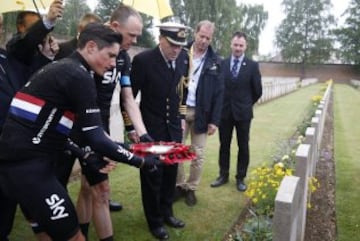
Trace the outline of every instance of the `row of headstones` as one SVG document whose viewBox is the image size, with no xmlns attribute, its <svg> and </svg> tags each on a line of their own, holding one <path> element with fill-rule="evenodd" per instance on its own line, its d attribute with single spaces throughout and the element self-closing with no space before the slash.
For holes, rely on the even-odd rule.
<svg viewBox="0 0 360 241">
<path fill-rule="evenodd" d="M 301 80 L 297 77 L 262 77 L 263 94 L 258 103 L 262 103 L 292 92 L 296 90 L 300 87 L 303 87 L 312 84 L 317 83 L 318 79 L 314 78 L 304 79 Z M 115 89 L 111 105 L 110 114 L 110 134 L 113 139 L 120 142 L 124 142 L 123 133 L 123 123 L 122 116 L 120 112 L 119 101 L 119 95 L 120 87 L 117 85 L 116 89 Z"/>
<path fill-rule="evenodd" d="M 349 82 L 351 83 L 349 84 L 355 87 L 358 88 L 360 87 L 360 80 L 351 79 Z"/>
<path fill-rule="evenodd" d="M 300 82 L 300 78 L 296 77 L 262 77 L 262 82 L 263 92 L 262 96 L 257 103 L 262 103 L 273 99 L 284 95 L 294 91 L 301 87 L 304 87 L 318 82 L 318 79 L 314 78 L 302 79 Z"/>
<path fill-rule="evenodd" d="M 300 84 L 301 87 L 303 87 L 314 84 L 318 82 L 318 79 L 316 78 L 305 78 L 304 80 L 303 78 Z"/>
<path fill-rule="evenodd" d="M 315 176 L 316 164 L 319 158 L 320 145 L 322 139 L 329 100 L 332 93 L 332 84 L 329 84 L 323 97 L 311 121 L 311 127 L 308 127 L 306 131 L 305 142 L 299 145 L 296 152 L 296 167 L 294 176 L 285 176 L 282 181 L 278 190 L 275 200 L 275 210 L 273 220 L 273 241 L 304 241 L 306 218 L 307 204 L 310 200 L 310 197 L 308 189 L 308 179 Z"/>
</svg>

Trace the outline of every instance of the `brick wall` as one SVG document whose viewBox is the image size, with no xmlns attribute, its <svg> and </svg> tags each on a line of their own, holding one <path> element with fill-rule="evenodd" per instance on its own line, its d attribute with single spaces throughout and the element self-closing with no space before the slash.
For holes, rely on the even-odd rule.
<svg viewBox="0 0 360 241">
<path fill-rule="evenodd" d="M 306 68 L 305 75 L 303 78 L 317 78 L 321 82 L 326 81 L 332 79 L 337 82 L 347 82 L 351 79 L 360 79 L 360 68 L 356 69 L 354 65 L 338 64 L 323 64 L 321 65 L 313 65 Z M 302 77 L 301 71 L 302 67 L 301 64 L 287 64 L 279 62 L 259 62 L 261 72 L 262 76 L 271 77 Z M 145 48 L 133 46 L 128 52 L 131 57 L 144 50 Z"/>
<path fill-rule="evenodd" d="M 331 64 L 325 64 L 321 65 L 314 65 L 307 67 L 304 78 L 317 78 L 321 81 L 325 81 L 331 79 L 337 82 L 347 82 L 351 79 L 360 79 L 360 69 L 356 69 L 353 65 Z M 301 64 L 287 64 L 276 62 L 259 62 L 261 72 L 263 76 L 271 76 L 294 77 L 301 77 Z"/>
</svg>

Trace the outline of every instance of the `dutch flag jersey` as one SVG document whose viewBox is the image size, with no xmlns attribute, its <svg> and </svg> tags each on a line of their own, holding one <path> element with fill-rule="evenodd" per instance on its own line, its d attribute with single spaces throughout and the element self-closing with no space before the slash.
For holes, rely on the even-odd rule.
<svg viewBox="0 0 360 241">
<path fill-rule="evenodd" d="M 18 117 L 34 122 L 36 121 L 43 107 L 45 106 L 46 102 L 39 98 L 22 92 L 18 92 L 13 99 L 10 106 L 9 112 Z M 65 135 L 69 135 L 75 118 L 74 113 L 69 111 L 65 111 L 60 118 L 55 128 L 58 132 Z"/>
</svg>

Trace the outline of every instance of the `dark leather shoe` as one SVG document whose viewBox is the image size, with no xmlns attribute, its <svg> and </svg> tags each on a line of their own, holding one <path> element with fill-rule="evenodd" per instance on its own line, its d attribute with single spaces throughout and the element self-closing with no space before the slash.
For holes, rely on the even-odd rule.
<svg viewBox="0 0 360 241">
<path fill-rule="evenodd" d="M 166 218 L 165 217 L 164 222 L 171 227 L 176 228 L 183 228 L 185 225 L 185 223 L 179 219 L 175 218 L 177 217 L 171 216 Z"/>
<path fill-rule="evenodd" d="M 237 185 L 237 190 L 241 192 L 242 192 L 246 191 L 247 187 L 247 186 L 244 182 L 243 180 L 237 180 L 237 184 L 236 187 Z"/>
<path fill-rule="evenodd" d="M 186 193 L 186 192 L 187 191 L 182 188 L 178 186 L 178 187 L 175 188 L 174 198 L 174 202 L 178 201 L 180 198 L 185 197 Z"/>
<path fill-rule="evenodd" d="M 120 211 L 124 208 L 123 207 L 120 203 L 110 200 L 109 201 L 109 207 L 110 211 Z"/>
<path fill-rule="evenodd" d="M 210 186 L 213 187 L 218 187 L 227 183 L 228 181 L 228 177 L 223 176 L 219 176 L 213 183 L 212 182 Z"/>
<path fill-rule="evenodd" d="M 167 240 L 169 237 L 169 235 L 167 231 L 164 227 L 161 227 L 153 229 L 152 228 L 151 232 L 154 237 L 160 240 Z"/>
<path fill-rule="evenodd" d="M 189 206 L 193 206 L 197 203 L 197 199 L 195 195 L 195 191 L 193 190 L 188 190 L 186 193 L 185 199 L 185 203 Z"/>
</svg>

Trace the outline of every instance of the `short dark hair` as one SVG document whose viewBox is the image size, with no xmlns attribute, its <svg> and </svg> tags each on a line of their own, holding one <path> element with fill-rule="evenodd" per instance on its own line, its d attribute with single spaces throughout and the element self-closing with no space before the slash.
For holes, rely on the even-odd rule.
<svg viewBox="0 0 360 241">
<path fill-rule="evenodd" d="M 102 24 L 96 23 L 89 23 L 80 34 L 79 36 L 78 43 L 78 48 L 81 49 L 85 47 L 86 43 L 90 41 L 94 41 L 98 46 L 99 49 L 110 46 L 115 43 L 117 43 L 121 44 L 122 40 L 122 35 L 119 33 L 114 32 L 113 30 L 106 26 Z"/>
<path fill-rule="evenodd" d="M 38 16 L 40 20 L 41 19 L 41 15 L 39 13 L 32 11 L 24 10 L 26 11 L 22 11 L 18 12 L 16 19 L 16 23 L 17 29 L 19 25 L 23 25 L 25 24 L 25 20 L 26 16 L 32 15 L 37 16 Z"/>
<path fill-rule="evenodd" d="M 241 38 L 242 37 L 246 40 L 247 40 L 247 36 L 244 32 L 238 31 L 234 33 L 233 32 L 232 40 L 234 37 Z"/>
</svg>

